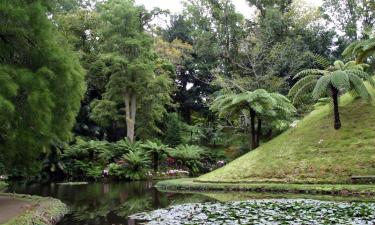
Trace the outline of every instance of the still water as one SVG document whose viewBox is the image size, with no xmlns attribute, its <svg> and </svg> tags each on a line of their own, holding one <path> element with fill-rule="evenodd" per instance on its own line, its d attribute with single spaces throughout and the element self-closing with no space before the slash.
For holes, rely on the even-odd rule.
<svg viewBox="0 0 375 225">
<path fill-rule="evenodd" d="M 153 187 L 154 183 L 150 181 L 148 182 L 107 183 L 93 183 L 85 185 L 65 185 L 49 184 L 45 185 L 35 184 L 14 184 L 10 185 L 8 192 L 13 192 L 21 194 L 27 194 L 53 197 L 59 199 L 69 206 L 70 213 L 57 225 L 128 225 L 127 217 L 135 213 L 167 207 L 171 205 L 187 203 L 214 201 L 207 197 L 197 194 L 166 193 L 158 191 Z"/>
</svg>

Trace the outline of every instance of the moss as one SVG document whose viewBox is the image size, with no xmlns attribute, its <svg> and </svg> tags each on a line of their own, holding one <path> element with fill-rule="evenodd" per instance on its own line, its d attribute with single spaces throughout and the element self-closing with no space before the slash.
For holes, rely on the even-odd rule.
<svg viewBox="0 0 375 225">
<path fill-rule="evenodd" d="M 175 180 L 171 180 L 161 181 L 156 184 L 156 187 L 161 190 L 167 190 L 171 191 L 178 190 L 212 191 L 241 191 L 262 192 L 285 193 L 316 194 L 350 196 L 365 196 L 368 198 L 375 198 L 375 185 L 357 184 L 305 184 L 283 183 L 210 183 L 198 182 L 193 179 L 177 179 Z"/>
<path fill-rule="evenodd" d="M 203 182 L 271 182 L 314 183 L 346 183 L 351 182 L 351 176 L 368 176 L 375 175 L 375 130 L 373 126 L 375 122 L 375 109 L 374 104 L 369 104 L 359 99 L 355 99 L 349 95 L 343 95 L 341 99 L 340 111 L 342 124 L 341 130 L 334 130 L 332 110 L 329 106 L 321 107 L 311 113 L 298 123 L 297 128 L 292 128 L 267 143 L 237 159 L 225 166 L 196 179 Z"/>
<path fill-rule="evenodd" d="M 56 224 L 68 211 L 67 206 L 63 203 L 60 200 L 48 197 L 43 197 L 26 195 L 12 194 L 0 194 L 3 196 L 8 196 L 33 203 L 34 206 L 29 209 L 24 213 L 15 218 L 12 219 L 3 225 L 45 225 Z"/>
</svg>

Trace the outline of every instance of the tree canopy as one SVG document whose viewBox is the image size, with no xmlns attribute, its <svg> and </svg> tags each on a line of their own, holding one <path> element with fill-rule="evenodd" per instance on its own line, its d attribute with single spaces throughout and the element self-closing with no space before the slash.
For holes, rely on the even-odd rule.
<svg viewBox="0 0 375 225">
<path fill-rule="evenodd" d="M 75 116 L 79 109 L 85 87 L 84 80 L 84 71 L 77 56 L 71 49 L 64 38 L 57 31 L 55 27 L 47 17 L 49 6 L 46 1 L 31 1 L 17 0 L 15 1 L 1 1 L 0 6 L 0 13 L 2 17 L 0 25 L 0 112 L 0 161 L 9 164 L 16 162 L 20 166 L 27 166 L 29 162 L 34 162 L 39 153 L 48 149 L 54 139 L 68 141 L 71 136 L 71 130 L 75 122 Z"/>
</svg>

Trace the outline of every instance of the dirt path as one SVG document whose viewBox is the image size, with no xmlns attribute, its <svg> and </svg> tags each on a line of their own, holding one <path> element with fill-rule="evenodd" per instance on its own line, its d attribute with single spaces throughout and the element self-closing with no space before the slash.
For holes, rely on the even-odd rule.
<svg viewBox="0 0 375 225">
<path fill-rule="evenodd" d="M 2 224 L 8 221 L 18 215 L 21 214 L 31 207 L 32 207 L 32 203 L 14 198 L 6 196 L 0 196 L 0 224 Z"/>
</svg>

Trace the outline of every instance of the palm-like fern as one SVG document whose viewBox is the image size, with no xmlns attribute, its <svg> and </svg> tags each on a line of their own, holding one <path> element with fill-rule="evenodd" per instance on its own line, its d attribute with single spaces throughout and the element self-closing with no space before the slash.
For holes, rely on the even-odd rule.
<svg viewBox="0 0 375 225">
<path fill-rule="evenodd" d="M 173 149 L 170 149 L 169 154 L 169 155 L 175 159 L 183 166 L 187 167 L 192 174 L 196 174 L 199 173 L 201 166 L 202 168 L 202 163 L 200 162 L 203 154 L 204 154 L 205 150 L 199 146 L 193 145 L 180 145 Z"/>
<path fill-rule="evenodd" d="M 282 95 L 277 93 L 270 93 L 263 89 L 259 89 L 252 92 L 249 91 L 238 94 L 229 94 L 220 96 L 214 100 L 211 106 L 211 110 L 219 112 L 219 117 L 224 117 L 226 116 L 240 113 L 243 110 L 248 110 L 250 115 L 251 137 L 251 148 L 254 149 L 259 146 L 259 138 L 256 133 L 255 128 L 255 121 L 258 117 L 258 131 L 260 131 L 261 125 L 261 121 L 262 115 L 275 116 L 285 115 L 289 115 L 295 112 L 295 108 L 294 107 L 289 100 L 289 99 Z"/>
<path fill-rule="evenodd" d="M 147 155 L 141 150 L 131 150 L 123 156 L 122 159 L 124 163 L 125 173 L 126 178 L 127 178 L 131 180 L 140 180 L 144 177 L 146 170 L 148 167 L 150 163 L 150 161 Z"/>
<path fill-rule="evenodd" d="M 153 166 L 155 173 L 158 169 L 159 161 L 162 155 L 168 153 L 166 152 L 170 149 L 169 146 L 156 142 L 155 142 L 148 140 L 143 144 L 141 144 L 141 147 L 146 150 L 149 154 L 151 154 L 153 162 Z"/>
<path fill-rule="evenodd" d="M 375 54 L 375 38 L 371 38 L 369 39 L 356 41 L 352 43 L 344 50 L 343 55 L 347 57 L 349 56 L 353 56 L 356 58 L 356 62 L 358 63 L 362 63 L 368 56 Z"/>
<path fill-rule="evenodd" d="M 371 76 L 363 70 L 369 65 L 365 64 L 358 64 L 353 61 L 351 61 L 345 64 L 341 61 L 335 61 L 334 65 L 324 70 L 312 69 L 303 70 L 293 77 L 296 79 L 300 79 L 290 90 L 289 94 L 293 99 L 293 103 L 297 103 L 301 101 L 302 97 L 311 91 L 314 99 L 317 100 L 323 97 L 329 96 L 332 98 L 334 107 L 334 128 L 338 130 L 341 126 L 341 124 L 339 115 L 338 102 L 339 95 L 348 91 L 356 94 L 362 98 L 369 99 L 370 95 L 364 84 L 364 81 L 368 81 L 371 85 L 375 87 L 375 83 Z"/>
</svg>

